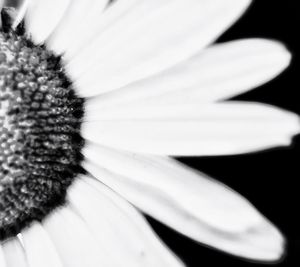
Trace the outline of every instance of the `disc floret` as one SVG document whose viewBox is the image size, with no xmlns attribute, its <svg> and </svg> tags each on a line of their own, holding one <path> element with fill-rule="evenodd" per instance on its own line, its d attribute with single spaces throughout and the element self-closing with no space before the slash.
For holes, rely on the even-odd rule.
<svg viewBox="0 0 300 267">
<path fill-rule="evenodd" d="M 64 71 L 61 58 L 56 56 L 43 45 L 35 45 L 22 34 L 13 31 L 5 32 L 1 31 L 0 36 L 0 238 L 4 239 L 19 232 L 34 220 L 41 220 L 53 209 L 64 202 L 67 189 L 77 175 L 81 171 L 80 166 L 81 156 L 80 151 L 83 144 L 83 140 L 80 135 L 80 127 L 83 115 L 83 99 L 76 96 L 71 82 Z"/>
</svg>

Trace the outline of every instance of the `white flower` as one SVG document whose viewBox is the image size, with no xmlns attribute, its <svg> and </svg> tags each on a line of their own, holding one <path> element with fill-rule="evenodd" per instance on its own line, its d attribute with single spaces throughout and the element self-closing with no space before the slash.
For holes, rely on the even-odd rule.
<svg viewBox="0 0 300 267">
<path fill-rule="evenodd" d="M 292 136 L 299 131 L 299 120 L 294 114 L 263 104 L 225 100 L 254 88 L 274 78 L 289 65 L 290 54 L 279 42 L 262 39 L 248 39 L 219 44 L 212 44 L 245 11 L 251 0 L 118 0 L 109 5 L 107 0 L 30 0 L 25 2 L 17 12 L 3 10 L 0 50 L 0 88 L 1 139 L 0 198 L 0 230 L 2 242 L 0 248 L 0 266 L 13 267 L 153 266 L 185 266 L 161 241 L 143 218 L 142 211 L 196 241 L 237 256 L 263 261 L 277 261 L 284 253 L 284 239 L 280 232 L 244 198 L 224 185 L 177 162 L 172 157 L 240 154 L 289 144 Z M 25 20 L 25 35 L 21 30 Z"/>
</svg>

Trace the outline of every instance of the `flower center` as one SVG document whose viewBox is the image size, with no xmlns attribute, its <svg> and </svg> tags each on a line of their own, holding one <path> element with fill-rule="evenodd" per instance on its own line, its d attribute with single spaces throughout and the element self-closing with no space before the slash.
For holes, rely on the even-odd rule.
<svg viewBox="0 0 300 267">
<path fill-rule="evenodd" d="M 83 99 L 76 96 L 70 81 L 64 72 L 60 58 L 55 56 L 43 46 L 35 45 L 23 35 L 11 30 L 7 31 L 0 30 L 0 240 L 5 239 L 20 232 L 25 227 L 35 220 L 41 221 L 51 210 L 64 203 L 67 188 L 81 170 L 80 165 L 81 157 L 80 151 L 83 144 L 83 140 L 80 135 L 81 120 L 83 115 Z"/>
</svg>

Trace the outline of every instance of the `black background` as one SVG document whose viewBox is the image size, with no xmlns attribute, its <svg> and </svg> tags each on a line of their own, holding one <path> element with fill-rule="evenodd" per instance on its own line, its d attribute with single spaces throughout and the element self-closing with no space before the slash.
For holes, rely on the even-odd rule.
<svg viewBox="0 0 300 267">
<path fill-rule="evenodd" d="M 300 201 L 298 180 L 300 171 L 298 162 L 300 153 L 300 138 L 298 135 L 294 140 L 292 147 L 284 148 L 278 148 L 262 152 L 238 156 L 190 158 L 181 158 L 180 160 L 206 173 L 232 187 L 246 197 L 284 233 L 288 242 L 288 253 L 284 260 L 274 266 L 300 266 L 300 221 L 298 217 Z M 236 98 L 240 100 L 247 100 L 263 102 L 282 107 L 300 114 L 299 102 L 300 98 L 296 95 L 299 88 L 298 76 L 299 72 L 299 48 L 296 38 L 299 33 L 299 27 L 300 23 L 297 10 L 297 1 L 267 1 L 255 0 L 244 16 L 227 32 L 217 42 L 222 42 L 241 38 L 258 37 L 277 39 L 284 43 L 293 54 L 292 64 L 283 74 L 267 84 Z M 176 233 L 150 218 L 150 223 L 167 244 L 186 262 L 189 267 L 202 266 L 217 266 L 221 264 L 227 266 L 266 266 L 258 263 L 248 262 L 200 245 Z"/>
</svg>

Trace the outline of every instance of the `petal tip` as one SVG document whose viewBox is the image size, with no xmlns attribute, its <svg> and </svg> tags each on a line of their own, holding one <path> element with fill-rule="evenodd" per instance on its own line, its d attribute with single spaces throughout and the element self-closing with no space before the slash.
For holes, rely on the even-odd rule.
<svg viewBox="0 0 300 267">
<path fill-rule="evenodd" d="M 286 45 L 278 41 L 272 41 L 273 45 L 275 46 L 274 49 L 275 50 L 276 50 L 278 54 L 278 58 L 282 65 L 283 70 L 284 69 L 286 68 L 290 65 L 292 58 L 292 53 L 291 53 Z"/>
<path fill-rule="evenodd" d="M 247 261 L 255 263 L 262 263 L 275 264 L 281 262 L 284 258 L 286 254 L 286 242 L 285 238 L 281 232 L 273 225 L 270 222 L 263 220 L 260 224 L 254 225 L 241 235 L 239 239 L 239 246 L 235 252 L 230 251 L 228 252 L 239 257 Z"/>
<path fill-rule="evenodd" d="M 261 236 L 257 238 L 257 253 L 259 254 L 257 260 L 261 262 L 265 262 L 274 263 L 280 262 L 284 257 L 286 254 L 286 240 L 282 233 L 274 226 L 270 223 L 265 223 L 261 225 L 260 229 L 258 228 L 257 232 Z"/>
<path fill-rule="evenodd" d="M 290 139 L 294 136 L 299 134 L 300 132 L 300 117 L 298 115 L 291 112 L 290 111 L 289 117 L 290 115 Z M 292 140 L 289 141 L 292 142 Z M 288 145 L 290 145 L 289 143 Z"/>
<path fill-rule="evenodd" d="M 290 63 L 292 59 L 292 54 L 286 44 L 283 43 L 275 39 L 266 39 L 254 38 L 253 40 L 259 43 L 260 43 L 261 46 L 265 48 L 265 51 L 272 55 L 274 59 L 274 64 L 277 63 L 279 67 L 280 65 L 282 70 L 289 66 Z"/>
</svg>

